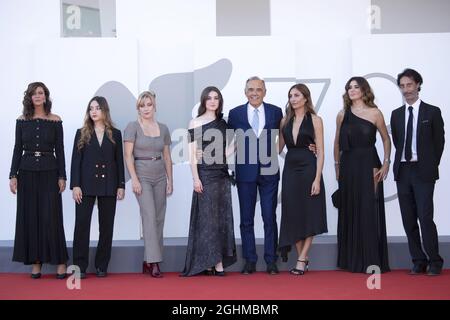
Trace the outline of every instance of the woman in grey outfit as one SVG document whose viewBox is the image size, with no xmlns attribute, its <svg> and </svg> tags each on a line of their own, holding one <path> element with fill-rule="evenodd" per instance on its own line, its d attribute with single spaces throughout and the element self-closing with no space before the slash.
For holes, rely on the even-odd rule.
<svg viewBox="0 0 450 320">
<path fill-rule="evenodd" d="M 167 126 L 156 121 L 155 114 L 156 110 L 155 93 L 148 91 L 144 91 L 139 96 L 137 102 L 138 120 L 128 123 L 124 133 L 125 160 L 132 182 L 132 189 L 135 194 L 139 204 L 144 236 L 145 258 L 143 265 L 143 273 L 147 273 L 156 278 L 162 277 L 159 266 L 163 256 L 163 231 L 166 207 L 166 197 L 173 193 L 172 161 L 170 151 L 171 137 Z"/>
</svg>

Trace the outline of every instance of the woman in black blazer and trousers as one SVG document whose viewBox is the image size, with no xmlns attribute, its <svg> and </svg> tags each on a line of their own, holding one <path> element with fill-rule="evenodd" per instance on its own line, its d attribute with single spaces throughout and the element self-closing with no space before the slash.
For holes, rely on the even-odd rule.
<svg viewBox="0 0 450 320">
<path fill-rule="evenodd" d="M 113 127 L 108 104 L 105 98 L 97 96 L 90 100 L 86 113 L 83 127 L 77 130 L 75 138 L 72 156 L 70 187 L 73 191 L 73 198 L 76 203 L 76 216 L 73 247 L 73 264 L 79 266 L 82 278 L 86 277 L 86 270 L 88 266 L 91 216 L 96 199 L 97 199 L 100 234 L 95 258 L 96 276 L 105 278 L 111 254 L 114 221 L 116 206 L 116 201 L 124 198 L 125 183 L 123 158 L 122 137 L 120 130 Z"/>
</svg>

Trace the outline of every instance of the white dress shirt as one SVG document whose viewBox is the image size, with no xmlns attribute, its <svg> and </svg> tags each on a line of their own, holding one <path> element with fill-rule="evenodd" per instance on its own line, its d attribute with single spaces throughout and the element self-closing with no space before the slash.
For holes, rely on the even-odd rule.
<svg viewBox="0 0 450 320">
<path fill-rule="evenodd" d="M 257 109 L 258 109 L 259 122 L 258 132 L 257 136 L 259 137 L 259 136 L 264 128 L 265 124 L 265 115 L 264 104 L 262 104 L 256 108 L 254 107 L 249 103 L 247 105 L 247 109 L 248 121 L 250 125 L 252 124 L 254 115 L 254 110 Z"/>
<path fill-rule="evenodd" d="M 412 157 L 410 161 L 414 162 L 418 161 L 417 150 L 417 133 L 418 117 L 421 101 L 419 98 L 415 103 L 411 105 L 405 104 L 405 136 L 403 150 L 401 160 L 401 162 L 406 162 L 405 155 L 406 140 L 407 132 L 407 127 L 409 115 L 409 106 L 413 106 L 412 114 L 413 112 L 413 120 L 412 143 Z"/>
</svg>

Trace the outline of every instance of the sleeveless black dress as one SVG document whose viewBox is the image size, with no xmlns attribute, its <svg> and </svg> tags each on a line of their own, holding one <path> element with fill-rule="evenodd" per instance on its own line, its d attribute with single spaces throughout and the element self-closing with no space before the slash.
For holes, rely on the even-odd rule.
<svg viewBox="0 0 450 320">
<path fill-rule="evenodd" d="M 377 190 L 375 190 L 373 179 L 373 169 L 382 167 L 375 145 L 377 128 L 374 124 L 353 114 L 350 110 L 346 110 L 340 131 L 340 171 L 339 176 L 340 204 L 338 216 L 338 267 L 353 272 L 365 273 L 368 266 L 378 266 L 383 273 L 389 271 L 384 199 L 383 182 L 378 184 Z"/>
<path fill-rule="evenodd" d="M 283 137 L 288 150 L 286 155 L 282 179 L 282 211 L 280 231 L 279 248 L 283 261 L 287 261 L 287 254 L 295 243 L 309 237 L 328 232 L 327 228 L 325 190 L 323 179 L 321 179 L 321 189 L 319 195 L 311 196 L 311 187 L 316 175 L 317 161 L 316 156 L 309 150 L 308 146 L 315 143 L 315 139 L 314 128 L 311 114 L 306 113 L 300 127 L 296 141 L 294 141 L 292 132 L 293 124 L 293 117 L 282 130 Z"/>
<path fill-rule="evenodd" d="M 224 269 L 237 261 L 235 241 L 231 193 L 231 182 L 228 172 L 225 153 L 227 122 L 222 119 L 217 119 L 200 127 L 188 130 L 190 141 L 197 140 L 197 145 L 205 151 L 202 163 L 197 164 L 199 176 L 203 186 L 203 193 L 198 193 L 193 190 L 188 243 L 184 270 L 181 275 L 188 276 L 198 274 L 222 261 Z M 217 141 L 204 134 L 210 129 L 222 135 L 223 141 Z M 220 150 L 220 161 L 215 161 L 216 154 L 213 150 L 210 158 L 208 154 L 212 149 Z"/>
</svg>

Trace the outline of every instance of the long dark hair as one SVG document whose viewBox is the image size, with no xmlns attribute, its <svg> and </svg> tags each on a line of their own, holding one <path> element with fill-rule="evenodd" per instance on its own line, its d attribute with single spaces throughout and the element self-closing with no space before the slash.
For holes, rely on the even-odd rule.
<svg viewBox="0 0 450 320">
<path fill-rule="evenodd" d="M 50 98 L 50 94 L 49 90 L 45 84 L 41 82 L 34 82 L 29 84 L 27 89 L 24 93 L 23 106 L 23 117 L 28 120 L 33 118 L 35 112 L 34 107 L 32 100 L 32 96 L 39 87 L 43 88 L 46 98 L 44 104 L 44 111 L 47 116 L 51 113 L 52 102 Z"/>
<path fill-rule="evenodd" d="M 83 128 L 82 126 L 81 131 L 81 135 L 79 140 L 77 144 L 77 149 L 80 150 L 87 144 L 88 144 L 91 138 L 94 133 L 95 128 L 94 127 L 94 122 L 90 116 L 90 105 L 94 100 L 98 103 L 104 117 L 105 131 L 107 136 L 112 143 L 115 144 L 112 133 L 113 126 L 112 119 L 111 119 L 109 106 L 107 101 L 104 97 L 100 96 L 95 96 L 89 101 L 84 120 Z"/>
<path fill-rule="evenodd" d="M 222 118 L 223 114 L 222 115 L 223 105 L 223 97 L 220 91 L 217 87 L 212 86 L 208 86 L 210 87 L 207 87 L 202 91 L 200 101 L 200 105 L 198 109 L 198 113 L 197 117 L 201 116 L 202 115 L 206 112 L 206 102 L 208 98 L 210 92 L 215 92 L 218 94 L 219 100 L 219 105 L 215 112 L 216 118 L 218 119 Z"/>
<path fill-rule="evenodd" d="M 371 108 L 378 108 L 376 104 L 374 102 L 375 97 L 369 83 L 368 82 L 365 78 L 357 76 L 350 78 L 347 82 L 345 86 L 345 92 L 343 96 L 344 104 L 344 109 L 347 110 L 352 106 L 352 102 L 349 96 L 348 92 L 350 85 L 351 81 L 356 81 L 361 90 L 362 94 L 362 99 L 365 104 L 366 105 Z"/>
<path fill-rule="evenodd" d="M 290 102 L 290 96 L 292 89 L 296 89 L 301 92 L 303 96 L 306 100 L 305 105 L 305 114 L 307 113 L 312 114 L 316 114 L 313 103 L 312 104 L 311 94 L 309 89 L 305 84 L 299 83 L 294 85 L 289 89 L 288 94 L 288 101 L 286 107 L 286 113 L 284 119 L 285 119 L 284 123 L 284 127 L 295 115 L 295 112 Z"/>
</svg>

